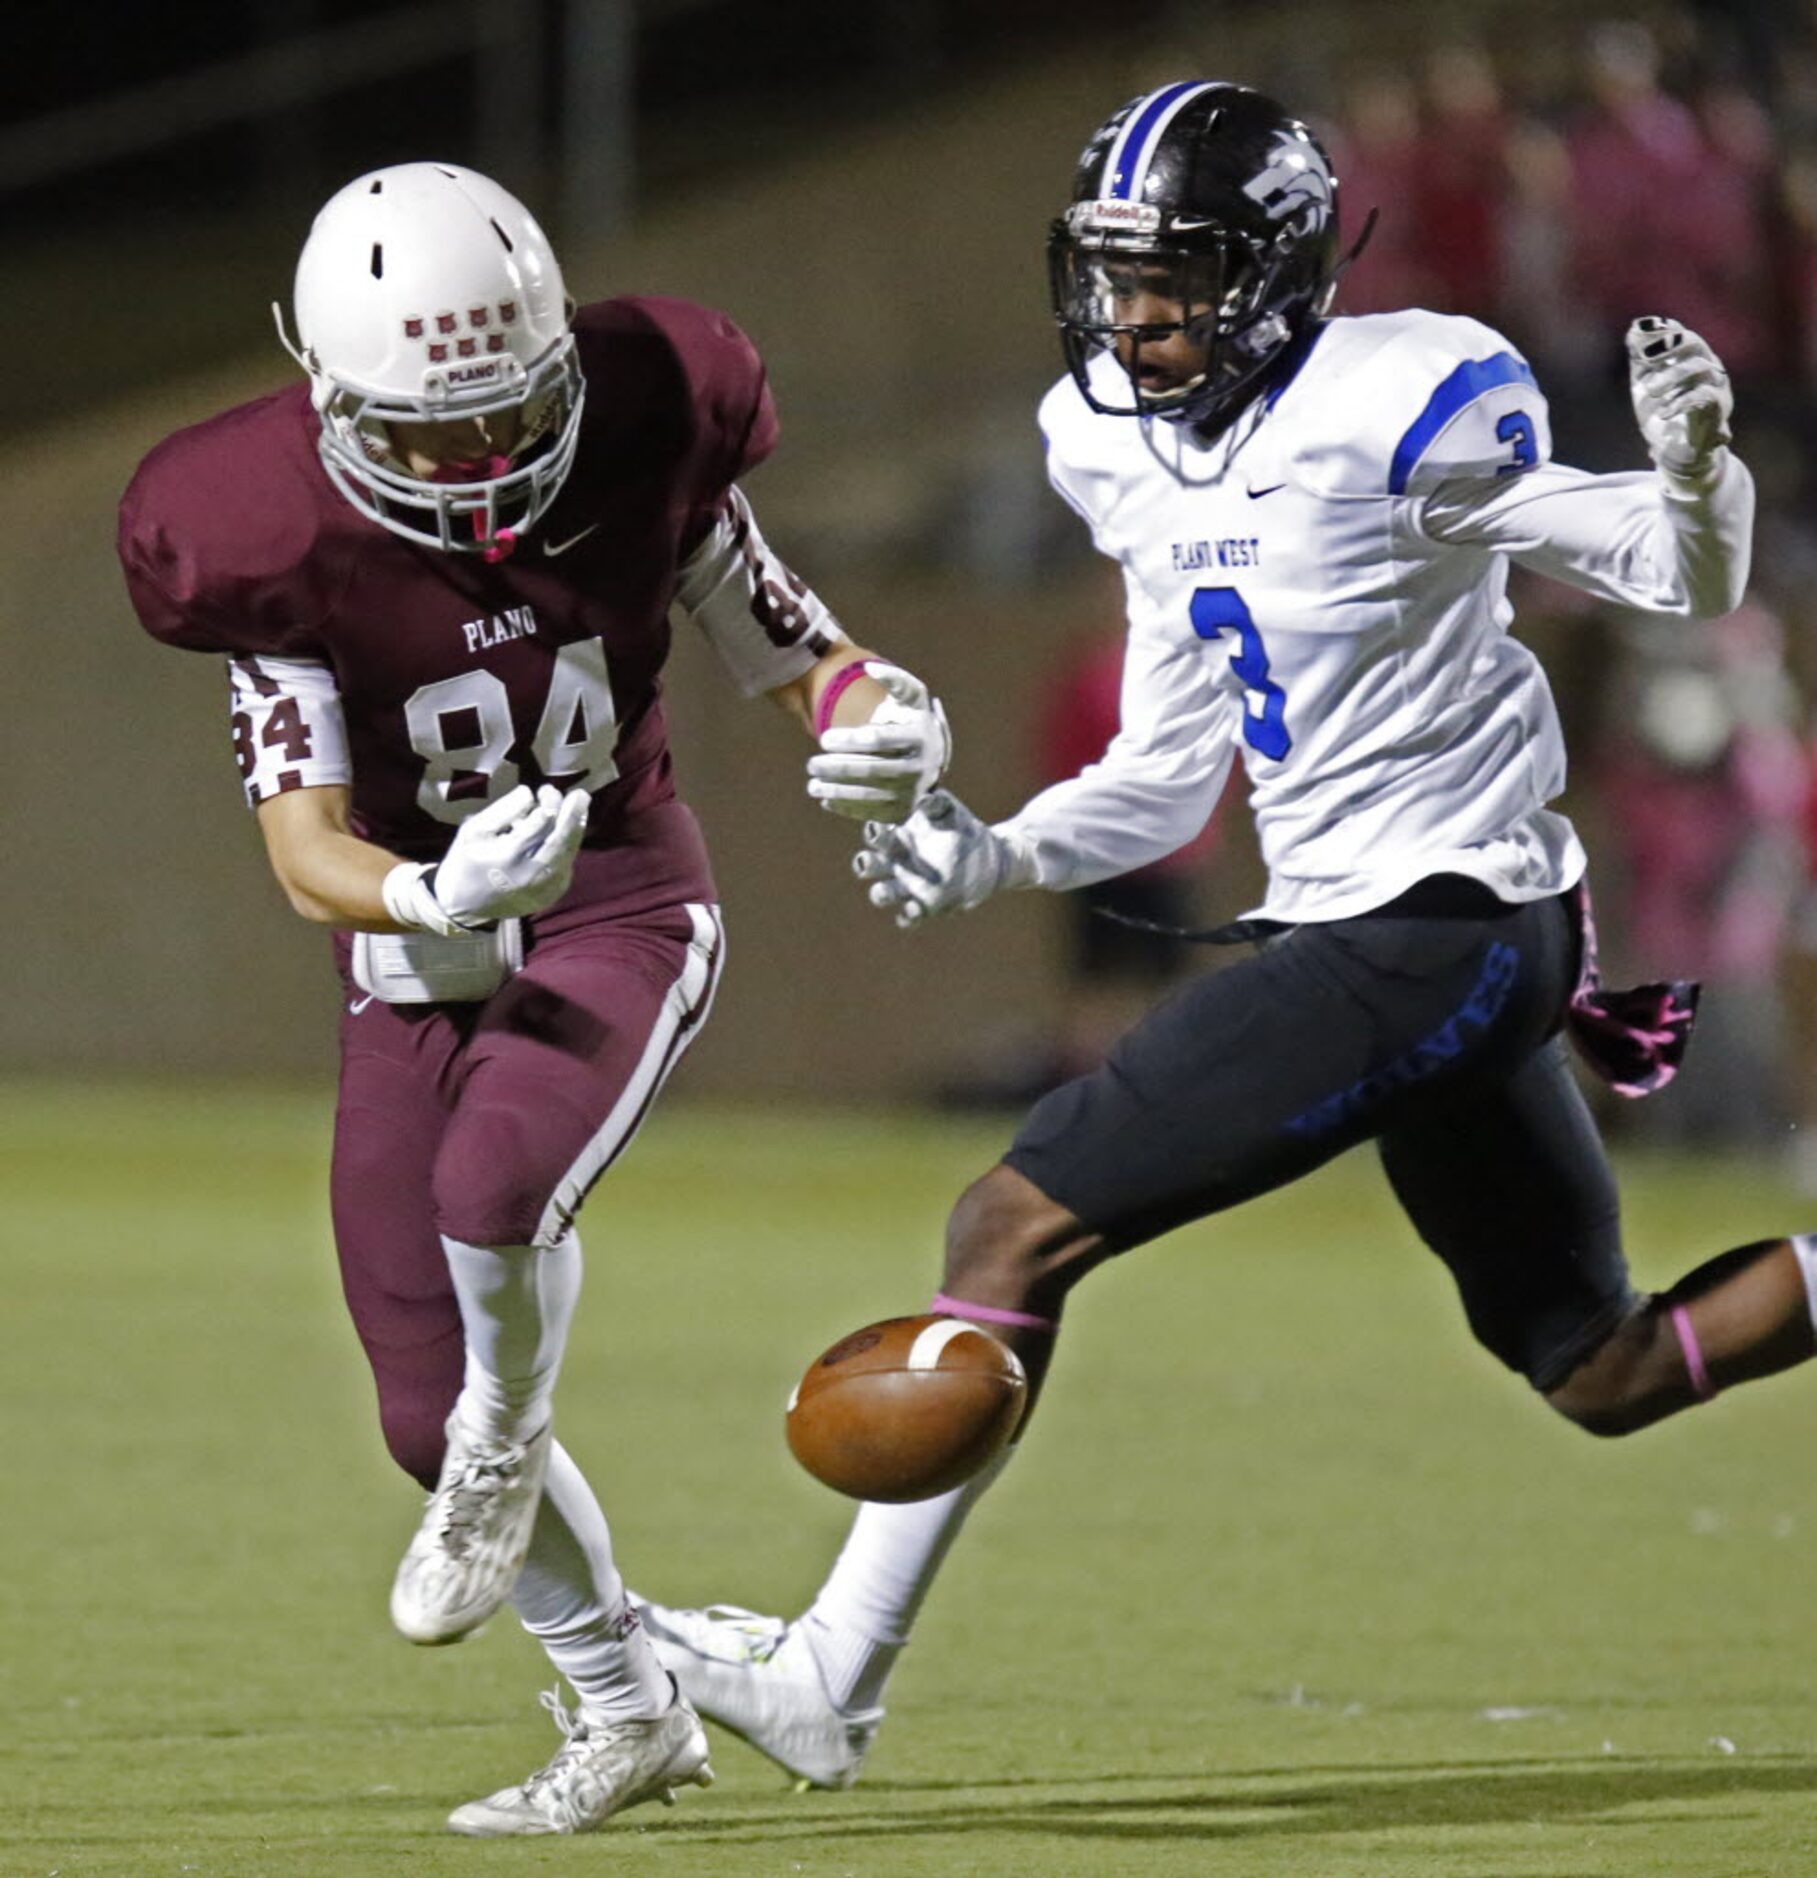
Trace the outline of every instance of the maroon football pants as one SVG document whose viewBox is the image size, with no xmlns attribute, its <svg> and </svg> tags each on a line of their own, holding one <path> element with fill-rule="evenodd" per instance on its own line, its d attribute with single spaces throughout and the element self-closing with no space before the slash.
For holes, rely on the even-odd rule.
<svg viewBox="0 0 1817 1878">
<path fill-rule="evenodd" d="M 347 983 L 341 1026 L 341 1071 L 332 1168 L 332 1211 L 344 1292 L 376 1381 L 384 1440 L 399 1465 L 428 1486 L 440 1470 L 444 1423 L 463 1381 L 464 1336 L 440 1235 L 487 1246 L 553 1245 L 563 1237 L 588 1190 L 624 1149 L 709 1009 L 724 951 L 717 910 L 690 904 L 625 918 L 540 921 L 523 970 L 483 1004 L 388 1006 Z"/>
</svg>

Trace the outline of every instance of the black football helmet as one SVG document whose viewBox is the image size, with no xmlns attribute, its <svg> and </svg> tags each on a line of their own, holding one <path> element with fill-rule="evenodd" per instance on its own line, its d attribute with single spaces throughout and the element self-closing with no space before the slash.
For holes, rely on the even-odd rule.
<svg viewBox="0 0 1817 1878">
<path fill-rule="evenodd" d="M 1215 431 L 1262 388 L 1283 355 L 1327 312 L 1338 273 L 1338 186 L 1326 153 L 1310 130 L 1267 96 L 1233 83 L 1189 81 L 1166 86 L 1130 101 L 1099 128 L 1081 154 L 1067 211 L 1052 224 L 1048 246 L 1051 298 L 1068 367 L 1090 407 L 1106 414 L 1165 418 Z M 1181 332 L 1209 349 L 1205 370 L 1189 383 L 1163 390 L 1145 389 L 1138 372 L 1142 343 Z M 1159 323 L 1134 318 L 1158 302 L 1177 302 L 1178 316 Z M 1118 364 L 1128 382 L 1128 402 L 1120 399 L 1102 359 Z M 1126 334 L 1135 341 L 1129 362 L 1119 361 L 1115 341 Z"/>
</svg>

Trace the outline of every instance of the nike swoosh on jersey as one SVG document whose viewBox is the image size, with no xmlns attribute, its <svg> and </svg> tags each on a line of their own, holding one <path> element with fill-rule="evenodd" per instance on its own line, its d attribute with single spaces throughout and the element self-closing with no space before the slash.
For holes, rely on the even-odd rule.
<svg viewBox="0 0 1817 1878">
<path fill-rule="evenodd" d="M 1284 482 L 1258 489 L 1246 486 L 1246 493 L 1252 499 L 1257 499 L 1271 494 L 1286 486 Z"/>
<path fill-rule="evenodd" d="M 552 557 L 564 553 L 575 546 L 597 530 L 600 524 L 596 522 L 561 542 L 545 541 L 543 547 L 544 555 Z"/>
</svg>

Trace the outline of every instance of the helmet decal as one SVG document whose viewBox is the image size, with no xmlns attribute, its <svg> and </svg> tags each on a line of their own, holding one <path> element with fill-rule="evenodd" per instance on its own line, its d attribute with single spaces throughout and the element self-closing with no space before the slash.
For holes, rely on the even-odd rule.
<svg viewBox="0 0 1817 1878">
<path fill-rule="evenodd" d="M 1276 144 L 1266 168 L 1243 183 L 1243 190 L 1275 219 L 1284 223 L 1298 218 L 1308 209 L 1329 215 L 1334 206 L 1333 178 L 1309 157 L 1304 142 L 1283 138 Z"/>
<path fill-rule="evenodd" d="M 1139 199 L 1150 161 L 1165 131 L 1180 111 L 1197 96 L 1217 88 L 1209 82 L 1185 82 L 1171 85 L 1149 95 L 1131 107 L 1121 135 L 1116 139 L 1106 159 L 1101 196 L 1116 199 Z"/>
</svg>

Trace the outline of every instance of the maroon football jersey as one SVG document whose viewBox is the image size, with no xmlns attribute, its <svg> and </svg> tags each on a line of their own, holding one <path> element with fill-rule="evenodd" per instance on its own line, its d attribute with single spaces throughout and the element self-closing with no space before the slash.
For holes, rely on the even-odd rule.
<svg viewBox="0 0 1817 1878">
<path fill-rule="evenodd" d="M 313 781 L 311 725 L 274 676 L 296 660 L 327 668 L 340 698 L 356 827 L 371 840 L 410 859 L 439 857 L 464 813 L 522 781 L 594 790 L 586 847 L 620 851 L 630 897 L 713 898 L 703 849 L 690 814 L 676 802 L 660 692 L 679 563 L 706 532 L 726 488 L 773 449 L 777 424 L 758 353 L 726 316 L 673 298 L 624 298 L 583 307 L 574 324 L 587 393 L 575 463 L 553 506 L 507 560 L 494 563 L 409 542 L 359 512 L 333 488 L 317 454 L 318 421 L 305 383 L 229 411 L 165 440 L 142 463 L 122 501 L 119 546 L 129 590 L 145 629 L 172 645 L 230 656 L 236 682 L 278 700 L 253 729 L 241 714 L 234 729 L 243 775 L 267 777 L 254 795 Z"/>
</svg>

